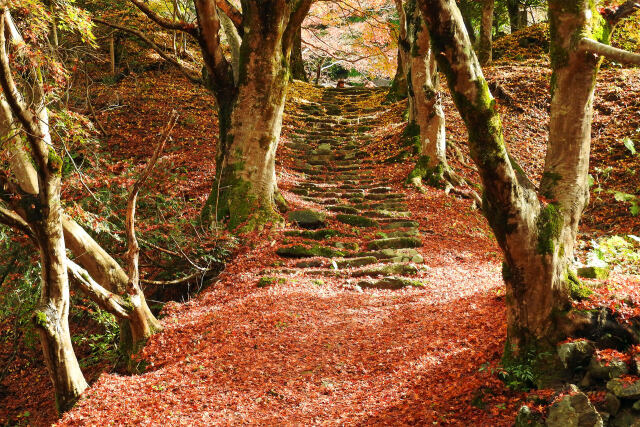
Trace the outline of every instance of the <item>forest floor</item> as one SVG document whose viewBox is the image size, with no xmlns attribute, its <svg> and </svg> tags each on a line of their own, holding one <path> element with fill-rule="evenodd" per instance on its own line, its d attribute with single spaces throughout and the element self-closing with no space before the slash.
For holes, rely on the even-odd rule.
<svg viewBox="0 0 640 427">
<path fill-rule="evenodd" d="M 75 409 L 64 415 L 58 425 L 275 424 L 373 424 L 510 425 L 526 394 L 508 390 L 496 376 L 505 339 L 504 287 L 501 276 L 501 255 L 486 221 L 471 202 L 428 187 L 424 193 L 404 185 L 413 161 L 387 162 L 411 156 L 402 136 L 405 103 L 383 105 L 384 92 L 322 90 L 298 82 L 291 88 L 278 157 L 279 184 L 292 212 L 308 208 L 325 214 L 289 221 L 285 230 L 265 231 L 247 238 L 220 276 L 198 296 L 185 303 L 167 303 L 162 310 L 163 332 L 153 337 L 143 351 L 148 371 L 137 376 L 95 372 L 97 378 Z M 151 150 L 147 136 L 164 123 L 168 105 L 176 105 L 183 118 L 169 156 L 170 166 L 155 180 L 160 191 L 192 201 L 193 211 L 176 213 L 191 218 L 206 196 L 213 169 L 215 124 L 210 96 L 173 73 L 150 72 L 127 78 L 114 87 L 100 87 L 103 98 L 97 103 L 111 139 L 104 149 L 123 168 L 142 163 Z M 640 79 L 638 71 L 604 71 L 596 105 L 592 174 L 597 187 L 580 233 L 586 250 L 592 239 L 608 234 L 638 233 L 640 221 L 629 213 L 629 206 L 615 200 L 613 190 L 635 194 L 638 188 L 637 161 L 620 140 L 637 137 Z M 499 83 L 505 94 L 498 98 L 510 150 L 537 183 L 543 163 L 547 133 L 549 72 L 536 66 L 502 66 L 487 70 L 489 79 Z M 56 420 L 46 372 L 24 365 L 5 381 L 8 414 L 0 409 L 0 424 L 28 410 L 28 424 L 44 426 Z M 451 162 L 459 173 L 478 180 L 465 151 L 466 132 L 449 98 L 445 96 Z M 125 183 L 115 170 L 113 181 L 93 183 L 108 187 Z M 20 390 L 27 376 L 35 384 L 37 373 L 37 385 Z M 120 108 L 104 110 L 114 96 Z M 616 273 L 609 280 L 627 280 Z"/>
</svg>

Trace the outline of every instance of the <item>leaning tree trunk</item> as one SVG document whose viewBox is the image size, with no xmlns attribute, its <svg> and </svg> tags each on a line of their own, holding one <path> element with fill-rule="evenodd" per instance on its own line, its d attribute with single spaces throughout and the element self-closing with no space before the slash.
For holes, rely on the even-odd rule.
<svg viewBox="0 0 640 427">
<path fill-rule="evenodd" d="M 545 204 L 539 201 L 534 188 L 522 177 L 523 173 L 519 168 L 514 168 L 508 156 L 502 132 L 501 121 L 481 68 L 473 51 L 460 14 L 453 0 L 421 0 L 420 5 L 430 31 L 440 68 L 446 75 L 454 101 L 468 129 L 471 156 L 476 164 L 484 186 L 483 209 L 505 257 L 503 273 L 507 289 L 507 345 L 504 352 L 506 357 L 524 358 L 530 350 L 537 351 L 555 344 L 559 337 L 558 316 L 569 304 L 569 297 L 564 249 L 561 244 L 561 237 L 568 226 L 557 203 Z"/>
<path fill-rule="evenodd" d="M 479 44 L 478 55 L 481 65 L 489 65 L 492 61 L 492 36 L 495 0 L 483 0 L 480 34 L 480 40 Z"/>
<path fill-rule="evenodd" d="M 420 144 L 419 148 L 420 158 L 415 169 L 410 174 L 409 181 L 416 186 L 420 187 L 424 178 L 432 186 L 442 186 L 444 179 L 444 174 L 447 168 L 445 118 L 439 90 L 439 79 L 435 57 L 432 52 L 429 34 L 415 0 L 408 0 L 406 7 L 408 37 L 410 48 L 410 57 L 408 62 L 407 79 L 409 83 L 408 121 L 419 133 Z"/>
<path fill-rule="evenodd" d="M 247 2 L 243 9 L 245 31 L 240 52 L 240 79 L 236 89 L 228 95 L 217 91 L 218 113 L 220 124 L 220 142 L 218 150 L 216 179 L 203 212 L 204 221 L 210 223 L 225 221 L 229 229 L 236 229 L 241 225 L 243 231 L 253 230 L 269 222 L 280 222 L 281 218 L 276 208 L 281 198 L 278 191 L 275 170 L 275 156 L 280 134 L 287 87 L 289 82 L 291 45 L 285 47 L 283 37 L 289 14 L 283 10 L 262 13 L 261 6 L 252 2 Z"/>
</svg>

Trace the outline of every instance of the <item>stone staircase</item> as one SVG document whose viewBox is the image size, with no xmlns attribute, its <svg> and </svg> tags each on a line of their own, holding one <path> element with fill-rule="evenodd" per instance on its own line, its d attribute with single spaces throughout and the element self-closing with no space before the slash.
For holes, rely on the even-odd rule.
<svg viewBox="0 0 640 427">
<path fill-rule="evenodd" d="M 375 94 L 375 89 L 323 89 L 321 101 L 298 104 L 297 113 L 288 114 L 298 123 L 303 122 L 304 126 L 289 125 L 290 142 L 285 146 L 294 160 L 293 169 L 301 179 L 291 191 L 312 208 L 288 212 L 288 221 L 295 227 L 285 231 L 285 239 L 276 252 L 287 266 L 272 273 L 290 274 L 303 269 L 306 275 L 343 278 L 361 288 L 398 289 L 410 286 L 421 286 L 420 282 L 412 279 L 424 261 L 417 248 L 423 246 L 417 222 L 412 220 L 404 194 L 393 190 L 386 182 L 375 174 L 375 165 L 365 148 L 372 138 L 366 134 L 375 124 L 380 107 L 365 107 L 367 99 Z"/>
</svg>

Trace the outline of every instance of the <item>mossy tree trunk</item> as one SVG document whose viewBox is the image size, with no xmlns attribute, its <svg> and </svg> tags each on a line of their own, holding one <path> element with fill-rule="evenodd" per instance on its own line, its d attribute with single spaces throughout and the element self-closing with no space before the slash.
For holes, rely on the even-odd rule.
<svg viewBox="0 0 640 427">
<path fill-rule="evenodd" d="M 495 0 L 483 0 L 482 7 L 480 34 L 480 39 L 478 49 L 478 55 L 481 65 L 489 65 L 492 61 L 492 37 L 494 13 Z"/>
<path fill-rule="evenodd" d="M 296 34 L 291 55 L 291 75 L 293 79 L 302 80 L 300 81 L 308 82 L 308 77 L 307 73 L 305 69 L 305 65 L 303 57 L 302 44 L 302 28 L 299 28 Z"/>
<path fill-rule="evenodd" d="M 431 47 L 430 36 L 415 0 L 406 1 L 405 11 L 407 19 L 407 39 L 410 47 L 407 67 L 408 95 L 408 121 L 419 133 L 419 149 L 420 158 L 415 169 L 411 173 L 409 179 L 414 185 L 420 186 L 424 180 L 435 186 L 441 186 L 445 179 L 445 172 L 448 168 L 446 156 L 446 140 L 445 117 L 439 90 L 439 79 L 436 60 Z"/>
<path fill-rule="evenodd" d="M 387 99 L 391 101 L 395 101 L 405 99 L 408 94 L 407 69 L 410 53 L 410 46 L 407 37 L 407 22 L 403 0 L 395 0 L 396 9 L 398 14 L 399 21 L 398 30 L 398 42 L 397 65 L 396 71 Z"/>
<path fill-rule="evenodd" d="M 242 231 L 249 231 L 261 227 L 266 223 L 281 220 L 276 207 L 281 198 L 278 193 L 275 172 L 275 155 L 280 134 L 285 97 L 291 73 L 290 65 L 292 48 L 312 1 L 300 0 L 242 1 L 242 13 L 229 2 L 210 0 L 195 0 L 197 25 L 180 22 L 168 22 L 153 12 L 141 0 L 130 0 L 153 20 L 166 28 L 176 28 L 193 36 L 199 43 L 206 66 L 208 86 L 216 97 L 220 127 L 220 140 L 218 145 L 216 177 L 209 197 L 203 209 L 202 216 L 204 222 L 212 225 L 224 220 L 230 230 L 242 225 Z M 226 58 L 220 43 L 221 25 L 218 8 L 232 20 L 241 39 L 237 75 L 234 80 L 232 62 Z"/>
<path fill-rule="evenodd" d="M 0 174 L 0 199 L 14 210 L 13 220 L 28 233 L 39 249 L 41 264 L 41 292 L 38 305 L 33 314 L 33 322 L 40 338 L 45 362 L 54 386 L 57 407 L 60 412 L 67 410 L 75 403 L 87 386 L 73 349 L 68 320 L 70 293 L 62 221 L 63 213 L 60 199 L 62 160 L 52 148 L 41 73 L 37 70 L 28 73 L 32 88 L 30 101 L 33 111 L 28 108 L 26 103 L 18 94 L 18 89 L 12 77 L 6 48 L 7 42 L 5 35 L 15 33 L 8 10 L 4 8 L 0 17 L 0 84 L 6 97 L 6 104 L 13 112 L 26 133 L 31 157 L 36 164 L 38 190 L 37 194 L 24 193 L 17 189 L 4 173 Z M 13 41 L 18 42 L 17 35 Z"/>
<path fill-rule="evenodd" d="M 507 289 L 507 329 L 508 344 L 504 354 L 522 359 L 530 349 L 540 350 L 552 345 L 562 338 L 562 314 L 570 305 L 570 265 L 579 221 L 588 199 L 587 175 L 590 145 L 593 94 L 600 61 L 588 48 L 594 44 L 593 36 L 606 43 L 618 19 L 638 9 L 634 2 L 625 3 L 610 21 L 606 21 L 598 14 L 591 0 L 549 0 L 553 70 L 551 123 L 545 171 L 539 196 L 519 167 L 509 159 L 503 137 L 501 123 L 495 104 L 463 26 L 462 18 L 453 0 L 420 0 L 420 5 L 428 25 L 441 69 L 445 73 L 456 105 L 468 129 L 471 156 L 476 164 L 485 188 L 483 209 L 505 257 L 503 274 Z M 640 62 L 640 56 L 634 55 L 631 59 Z M 600 45 L 593 49 L 608 51 Z"/>
</svg>

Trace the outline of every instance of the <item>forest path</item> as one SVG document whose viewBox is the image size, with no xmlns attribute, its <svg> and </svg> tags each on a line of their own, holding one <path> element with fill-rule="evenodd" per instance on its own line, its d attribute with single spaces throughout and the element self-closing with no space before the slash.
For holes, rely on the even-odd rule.
<svg viewBox="0 0 640 427">
<path fill-rule="evenodd" d="M 499 293 L 502 288 L 498 251 L 479 212 L 469 208 L 469 202 L 430 188 L 424 195 L 403 185 L 408 164 L 387 164 L 369 154 L 375 129 L 383 129 L 382 116 L 389 108 L 379 104 L 382 91 L 361 89 L 314 89 L 313 97 L 292 99 L 288 105 L 283 142 L 278 154 L 281 189 L 289 204 L 288 228 L 252 237 L 215 283 L 190 302 L 166 304 L 162 318 L 164 331 L 152 337 L 143 351 L 148 371 L 139 376 L 102 375 L 72 412 L 65 414 L 59 425 L 424 425 L 511 426 L 519 399 L 489 372 L 498 364 L 504 343 L 504 305 Z"/>
</svg>

